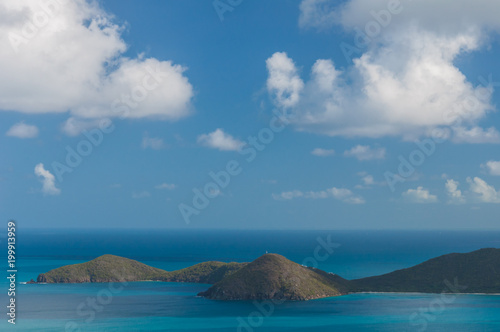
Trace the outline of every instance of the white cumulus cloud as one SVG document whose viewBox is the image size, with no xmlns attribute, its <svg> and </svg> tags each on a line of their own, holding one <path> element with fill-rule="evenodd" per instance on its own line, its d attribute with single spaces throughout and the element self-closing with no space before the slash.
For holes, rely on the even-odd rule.
<svg viewBox="0 0 500 332">
<path fill-rule="evenodd" d="M 487 183 L 482 179 L 478 177 L 470 178 L 470 177 L 466 179 L 469 184 L 470 190 L 473 194 L 476 200 L 480 202 L 487 203 L 500 203 L 500 193 L 492 186 Z"/>
<path fill-rule="evenodd" d="M 500 143 L 500 135 L 495 128 L 481 128 L 477 124 L 495 109 L 491 101 L 493 85 L 486 77 L 471 83 L 455 64 L 457 57 L 467 53 L 477 51 L 487 43 L 492 31 L 500 31 L 500 22 L 496 16 L 500 9 L 500 2 L 487 0 L 472 1 L 460 0 L 455 2 L 426 0 L 402 2 L 398 9 L 381 23 L 381 11 L 387 12 L 389 2 L 385 0 L 350 0 L 341 4 L 333 1 L 319 0 L 304 0 L 301 4 L 300 26 L 324 29 L 337 25 L 346 30 L 352 36 L 345 41 L 356 51 L 348 56 L 354 59 L 352 66 L 340 71 L 331 59 L 318 59 L 312 68 L 310 77 L 306 80 L 300 77 L 293 61 L 284 53 L 275 53 L 270 59 L 278 57 L 281 63 L 287 63 L 286 71 L 295 83 L 288 86 L 294 97 L 286 106 L 291 107 L 295 116 L 292 121 L 297 129 L 333 136 L 356 137 L 369 137 L 398 136 L 408 140 L 427 135 L 437 128 L 450 127 L 453 135 L 450 139 L 458 143 Z M 269 91 L 272 98 L 280 100 L 279 93 L 284 89 Z M 378 25 L 378 31 L 368 33 L 364 30 Z M 274 76 L 269 70 L 269 78 Z"/>
<path fill-rule="evenodd" d="M 461 204 L 465 203 L 465 198 L 462 193 L 462 191 L 458 189 L 459 185 L 459 182 L 449 178 L 445 184 L 445 187 L 447 191 L 449 199 L 448 203 L 453 204 Z"/>
<path fill-rule="evenodd" d="M 6 135 L 8 136 L 20 138 L 33 138 L 37 136 L 39 132 L 38 128 L 36 126 L 32 125 L 25 124 L 24 122 L 20 122 L 16 124 L 15 124 L 7 131 Z"/>
<path fill-rule="evenodd" d="M 500 176 L 500 161 L 489 161 L 484 165 L 481 166 L 484 168 L 486 168 L 490 175 L 499 176 Z"/>
<path fill-rule="evenodd" d="M 219 128 L 214 131 L 208 134 L 203 134 L 198 137 L 197 142 L 202 145 L 211 148 L 217 149 L 223 151 L 238 151 L 244 144 L 244 142 L 238 140 L 223 131 L 223 130 Z"/>
<path fill-rule="evenodd" d="M 269 74 L 267 81 L 267 89 L 275 98 L 275 103 L 282 107 L 291 107 L 296 105 L 299 99 L 299 94 L 303 88 L 304 84 L 298 75 L 298 72 L 292 60 L 284 53 L 277 52 L 266 61 L 266 63 Z"/>
<path fill-rule="evenodd" d="M 438 201 L 437 196 L 435 195 L 429 194 L 431 193 L 427 190 L 420 186 L 416 188 L 418 189 L 409 189 L 405 192 L 402 194 L 408 201 L 416 203 L 434 203 Z"/>
<path fill-rule="evenodd" d="M 69 111 L 72 116 L 83 118 L 121 117 L 130 118 L 149 118 L 174 120 L 190 115 L 193 89 L 184 73 L 187 67 L 167 61 L 140 55 L 136 58 L 124 57 L 127 46 L 121 36 L 124 27 L 113 23 L 113 16 L 102 9 L 97 1 L 58 1 L 5 0 L 0 6 L 0 17 L 10 17 L 0 23 L 0 73 L 0 110 L 18 111 L 25 113 L 61 113 Z"/>
<path fill-rule="evenodd" d="M 40 163 L 35 166 L 34 171 L 35 175 L 37 175 L 40 179 L 42 183 L 42 192 L 47 195 L 57 195 L 61 193 L 60 189 L 56 188 L 55 183 L 55 179 L 54 175 L 49 172 L 49 171 L 45 169 L 43 163 Z"/>
<path fill-rule="evenodd" d="M 364 204 L 365 200 L 360 196 L 355 195 L 351 190 L 343 188 L 332 188 L 328 190 L 327 190 L 334 198 L 350 204 Z"/>
</svg>

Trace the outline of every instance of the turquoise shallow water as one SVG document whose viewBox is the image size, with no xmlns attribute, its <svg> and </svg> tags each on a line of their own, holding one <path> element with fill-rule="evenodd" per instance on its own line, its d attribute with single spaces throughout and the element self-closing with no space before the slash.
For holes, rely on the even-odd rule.
<svg viewBox="0 0 500 332">
<path fill-rule="evenodd" d="M 196 293 L 204 289 L 208 285 L 165 283 L 140 282 L 130 283 L 94 311 L 91 306 L 81 306 L 90 298 L 97 299 L 103 290 L 109 289 L 106 285 L 20 285 L 19 305 L 22 309 L 16 329 L 26 331 L 132 331 L 323 331 L 500 331 L 500 300 L 499 296 L 460 295 L 449 298 L 448 302 L 439 307 L 433 306 L 441 295 L 427 294 L 360 294 L 303 302 L 292 302 L 273 304 L 269 301 L 247 302 L 219 302 L 196 297 Z M 418 318 L 412 318 L 415 313 Z"/>
<path fill-rule="evenodd" d="M 443 297 L 439 294 L 359 294 L 302 302 L 273 303 L 269 302 L 220 302 L 197 297 L 197 293 L 206 289 L 210 285 L 152 282 L 137 282 L 125 284 L 102 284 L 18 285 L 16 301 L 18 306 L 17 324 L 14 328 L 4 319 L 0 321 L 1 331 L 500 331 L 500 296 L 484 295 L 450 295 Z M 317 262 L 320 268 L 349 278 L 367 276 L 413 265 L 431 257 L 450 252 L 464 252 L 485 247 L 499 247 L 500 233 L 465 233 L 453 232 L 437 234 L 433 232 L 409 233 L 385 232 L 277 232 L 253 232 L 167 233 L 152 236 L 135 232 L 133 234 L 107 235 L 108 241 L 102 241 L 97 234 L 67 234 L 65 241 L 58 241 L 60 234 L 25 234 L 19 237 L 19 243 L 25 243 L 24 249 L 20 249 L 18 259 L 18 280 L 26 281 L 45 271 L 67 264 L 79 263 L 104 253 L 112 253 L 139 259 L 148 264 L 169 270 L 181 268 L 204 260 L 247 261 L 259 256 L 266 247 L 301 263 L 304 259 L 313 257 L 318 244 L 317 237 L 331 235 L 340 244 L 326 259 Z M 128 235 L 144 245 L 142 251 L 134 245 L 127 245 Z M 6 292 L 2 290 L 2 302 L 6 303 Z M 0 287 L 7 289 L 7 282 L 2 280 Z"/>
</svg>

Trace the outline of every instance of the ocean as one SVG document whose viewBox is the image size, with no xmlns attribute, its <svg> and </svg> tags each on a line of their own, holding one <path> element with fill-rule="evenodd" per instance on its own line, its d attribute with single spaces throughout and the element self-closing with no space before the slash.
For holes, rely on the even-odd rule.
<svg viewBox="0 0 500 332">
<path fill-rule="evenodd" d="M 17 255 L 16 326 L 7 323 L 6 306 L 0 325 L 0 331 L 448 331 L 500 331 L 500 296 L 492 295 L 390 294 L 358 294 L 301 302 L 243 301 L 229 302 L 215 301 L 197 297 L 197 293 L 207 289 L 209 285 L 184 283 L 136 282 L 109 284 L 54 284 L 40 285 L 20 284 L 44 272 L 64 265 L 84 262 L 104 254 L 113 254 L 138 260 L 149 265 L 167 270 L 179 269 L 210 260 L 246 262 L 254 259 L 267 252 L 280 254 L 298 263 L 311 265 L 350 279 L 380 274 L 415 265 L 433 257 L 454 252 L 467 252 L 486 247 L 500 248 L 500 231 L 230 231 L 208 230 L 26 230 L 17 228 Z M 3 304 L 7 304 L 8 279 L 3 277 L 0 283 Z M 4 248 L 6 242 L 4 233 L 1 239 Z"/>
</svg>

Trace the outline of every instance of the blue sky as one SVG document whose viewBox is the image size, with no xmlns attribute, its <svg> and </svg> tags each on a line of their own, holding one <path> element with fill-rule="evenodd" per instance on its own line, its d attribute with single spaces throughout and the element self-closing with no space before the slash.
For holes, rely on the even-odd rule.
<svg viewBox="0 0 500 332">
<path fill-rule="evenodd" d="M 36 227 L 306 229 L 499 229 L 498 216 L 500 204 L 499 105 L 500 71 L 497 15 L 500 5 L 485 0 L 451 7 L 448 1 L 380 1 L 352 0 L 344 2 L 317 0 L 291 1 L 153 1 L 145 5 L 138 1 L 112 1 L 55 3 L 45 9 L 28 1 L 8 1 L 0 7 L 0 45 L 0 132 L 0 212 L 4 219 L 16 219 L 22 227 Z M 229 184 L 217 184 L 209 173 L 227 172 L 230 167 Z M 73 165 L 68 165 L 68 154 L 73 155 Z"/>
</svg>

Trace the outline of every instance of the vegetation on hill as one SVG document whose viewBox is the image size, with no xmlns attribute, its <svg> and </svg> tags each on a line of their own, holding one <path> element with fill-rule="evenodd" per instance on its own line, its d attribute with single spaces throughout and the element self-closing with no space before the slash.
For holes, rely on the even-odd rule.
<svg viewBox="0 0 500 332">
<path fill-rule="evenodd" d="M 234 263 L 236 262 L 226 263 L 214 261 L 210 261 L 208 262 L 200 263 L 190 267 L 175 271 L 169 272 L 164 276 L 161 277 L 157 280 L 172 282 L 183 282 L 200 283 L 213 284 L 219 281 L 245 266 L 248 263 Z"/>
<path fill-rule="evenodd" d="M 39 275 L 36 282 L 55 283 L 73 283 L 96 282 L 140 281 L 141 280 L 152 280 L 164 277 L 167 272 L 130 259 L 113 255 L 104 255 L 85 263 L 64 266 Z"/>
<path fill-rule="evenodd" d="M 342 295 L 343 286 L 339 286 L 334 277 L 328 277 L 326 273 L 317 273 L 313 270 L 302 266 L 289 260 L 282 256 L 275 254 L 267 254 L 262 256 L 215 284 L 206 291 L 198 294 L 211 299 L 224 300 L 276 299 L 279 300 L 306 300 L 318 298 Z"/>
<path fill-rule="evenodd" d="M 487 248 L 468 253 L 453 253 L 434 258 L 415 266 L 379 276 L 371 277 L 350 281 L 350 292 L 403 292 L 444 293 L 500 293 L 500 249 Z"/>
<path fill-rule="evenodd" d="M 211 284 L 219 281 L 226 276 L 241 268 L 245 263 L 204 262 L 181 270 L 169 272 L 164 270 L 152 267 L 134 260 L 112 255 L 104 255 L 85 263 L 64 266 L 39 275 L 36 281 L 42 283 L 73 283 L 96 282 L 140 281 L 163 281 L 182 282 L 205 283 Z"/>
</svg>

